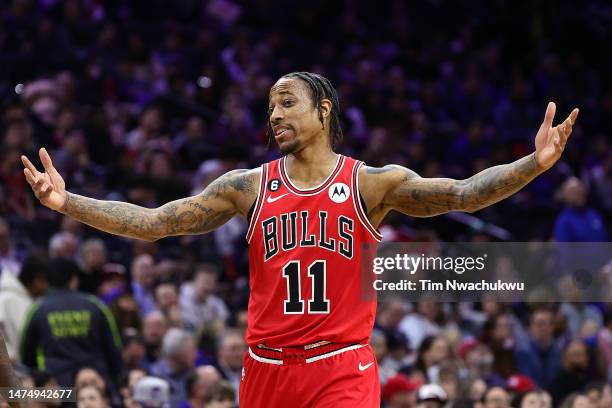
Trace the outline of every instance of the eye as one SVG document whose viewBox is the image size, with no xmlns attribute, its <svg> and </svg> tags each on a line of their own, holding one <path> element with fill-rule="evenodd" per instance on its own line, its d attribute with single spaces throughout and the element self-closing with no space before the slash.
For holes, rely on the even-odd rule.
<svg viewBox="0 0 612 408">
<path fill-rule="evenodd" d="M 289 107 L 293 105 L 293 101 L 291 100 L 284 100 L 283 102 L 283 106 L 285 107 Z"/>
</svg>

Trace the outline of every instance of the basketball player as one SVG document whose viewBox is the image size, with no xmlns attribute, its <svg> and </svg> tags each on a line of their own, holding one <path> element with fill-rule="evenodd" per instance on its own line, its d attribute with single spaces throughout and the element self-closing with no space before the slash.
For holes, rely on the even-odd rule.
<svg viewBox="0 0 612 408">
<path fill-rule="evenodd" d="M 426 217 L 453 211 L 476 211 L 508 197 L 555 163 L 560 157 L 578 114 L 576 108 L 560 126 L 552 127 L 555 104 L 550 102 L 535 141 L 535 152 L 512 163 L 489 168 L 466 180 L 439 178 L 427 179 L 406 168 L 395 165 L 372 169 L 356 159 L 337 154 L 334 150 L 341 137 L 338 96 L 328 80 L 317 74 L 301 72 L 285 75 L 274 84 L 269 93 L 269 129 L 284 157 L 255 169 L 230 171 L 213 182 L 199 195 L 171 202 L 153 210 L 122 202 L 102 201 L 68 193 L 45 148 L 39 153 L 45 171 L 40 173 L 26 157 L 22 157 L 25 175 L 37 198 L 46 206 L 108 233 L 151 241 L 174 235 L 207 233 L 237 215 L 249 222 L 250 298 L 246 338 L 249 348 L 245 356 L 239 394 L 241 407 L 335 407 L 379 407 L 380 391 L 376 361 L 368 342 L 375 318 L 375 301 L 364 301 L 360 296 L 360 266 L 363 244 L 380 242 L 381 236 L 376 227 L 392 209 L 411 216 Z"/>
</svg>

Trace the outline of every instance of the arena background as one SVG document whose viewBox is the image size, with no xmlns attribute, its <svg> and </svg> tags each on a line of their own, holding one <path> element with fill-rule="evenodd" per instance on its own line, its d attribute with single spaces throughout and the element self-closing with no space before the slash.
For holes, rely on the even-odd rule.
<svg viewBox="0 0 612 408">
<path fill-rule="evenodd" d="M 167 238 L 153 243 L 130 240 L 101 233 L 40 206 L 24 179 L 19 156 L 25 154 L 38 163 L 38 148 L 46 146 L 71 192 L 103 199 L 123 200 L 151 208 L 198 192 L 214 178 L 230 169 L 254 167 L 279 155 L 266 136 L 268 90 L 280 75 L 294 71 L 313 71 L 328 77 L 339 92 L 344 139 L 337 151 L 365 160 L 369 165 L 401 164 L 427 177 L 465 178 L 487 167 L 512 161 L 533 151 L 533 141 L 549 99 L 557 103 L 557 122 L 577 106 L 582 111 L 560 163 L 511 198 L 474 214 L 453 214 L 427 219 L 390 215 L 381 228 L 386 241 L 608 241 L 612 224 L 612 56 L 612 6 L 605 1 L 333 1 L 197 1 L 8 0 L 0 3 L 0 209 L 1 319 L 25 319 L 12 301 L 32 302 L 24 292 L 15 292 L 16 279 L 26 259 L 34 254 L 44 262 L 36 268 L 57 267 L 60 258 L 78 264 L 79 289 L 98 296 L 111 310 L 122 337 L 121 375 L 102 374 L 98 382 L 112 406 L 132 406 L 129 386 L 139 377 L 138 369 L 170 379 L 173 402 L 205 407 L 223 400 L 232 407 L 232 390 L 239 384 L 248 294 L 248 265 L 244 223 L 237 218 L 207 236 Z M 557 407 L 570 395 L 567 407 L 579 406 L 574 392 L 588 394 L 593 407 L 611 407 L 612 353 L 612 305 L 563 302 L 536 304 L 487 302 L 466 304 L 388 302 L 380 305 L 373 340 L 379 358 L 384 404 L 390 407 L 412 407 L 421 383 L 440 383 L 450 398 L 447 407 L 490 405 L 483 394 L 488 387 L 497 399 L 513 398 L 518 408 L 521 395 L 533 388 L 546 388 Z M 50 377 L 20 364 L 18 333 L 4 333 L 23 383 L 52 384 Z M 537 339 L 552 337 L 545 351 L 538 351 Z M 97 380 L 95 373 L 85 372 L 81 384 Z M 578 212 L 583 196 L 587 209 Z"/>
</svg>

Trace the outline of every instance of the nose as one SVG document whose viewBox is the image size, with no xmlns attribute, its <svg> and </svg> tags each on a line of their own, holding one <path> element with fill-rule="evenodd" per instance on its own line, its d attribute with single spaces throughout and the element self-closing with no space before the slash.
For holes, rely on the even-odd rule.
<svg viewBox="0 0 612 408">
<path fill-rule="evenodd" d="M 277 123 L 283 119 L 284 117 L 284 112 L 281 106 L 277 105 L 273 108 L 273 109 L 270 115 L 270 121 L 273 123 Z"/>
</svg>

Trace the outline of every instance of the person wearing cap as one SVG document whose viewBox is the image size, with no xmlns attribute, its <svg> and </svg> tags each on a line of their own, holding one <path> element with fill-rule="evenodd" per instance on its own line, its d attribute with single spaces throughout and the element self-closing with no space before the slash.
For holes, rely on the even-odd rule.
<svg viewBox="0 0 612 408">
<path fill-rule="evenodd" d="M 442 387 L 436 384 L 425 384 L 420 387 L 417 394 L 417 404 L 416 408 L 440 408 L 444 407 L 448 400 L 447 394 Z"/>
<path fill-rule="evenodd" d="M 170 408 L 170 385 L 166 380 L 156 377 L 148 376 L 139 380 L 134 386 L 132 395 L 132 399 L 138 408 Z"/>
<path fill-rule="evenodd" d="M 385 408 L 415 408 L 417 397 L 416 393 L 422 383 L 418 381 L 410 378 L 402 374 L 398 374 L 388 379 L 388 380 L 382 388 L 382 400 L 386 403 Z"/>
</svg>

